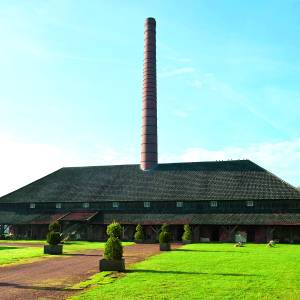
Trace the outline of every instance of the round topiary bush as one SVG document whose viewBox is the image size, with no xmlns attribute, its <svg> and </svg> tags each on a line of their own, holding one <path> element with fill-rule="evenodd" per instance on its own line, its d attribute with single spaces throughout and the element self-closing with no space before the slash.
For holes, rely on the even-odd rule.
<svg viewBox="0 0 300 300">
<path fill-rule="evenodd" d="M 50 224 L 49 227 L 49 232 L 60 232 L 60 224 L 58 222 L 54 222 Z"/>
<path fill-rule="evenodd" d="M 58 245 L 61 241 L 61 236 L 60 232 L 58 232 L 50 231 L 47 235 L 47 240 L 48 244 L 53 245 Z"/>
<path fill-rule="evenodd" d="M 47 240 L 48 244 L 53 245 L 59 245 L 57 244 L 61 243 L 62 237 L 60 231 L 60 224 L 58 222 L 54 222 L 49 225 L 49 231 L 47 235 Z"/>
<path fill-rule="evenodd" d="M 140 241 L 144 240 L 144 235 L 142 226 L 139 223 L 136 227 L 136 232 L 134 236 L 134 239 L 138 241 Z"/>
<path fill-rule="evenodd" d="M 120 224 L 116 222 L 112 222 L 107 228 L 107 233 L 109 237 L 105 245 L 104 258 L 108 260 L 121 260 L 123 256 L 123 247 L 119 239 L 121 235 L 122 231 L 122 228 Z"/>
<path fill-rule="evenodd" d="M 192 239 L 192 232 L 190 227 L 191 226 L 187 224 L 185 225 L 184 226 L 184 232 L 182 238 L 183 241 L 191 241 Z"/>
<path fill-rule="evenodd" d="M 120 224 L 114 221 L 114 222 L 111 223 L 107 228 L 107 233 L 109 237 L 115 237 L 119 239 L 121 236 L 122 232 L 122 228 Z"/>
<path fill-rule="evenodd" d="M 112 237 L 109 237 L 105 245 L 104 258 L 110 260 L 121 260 L 123 256 L 123 248 L 119 239 L 115 237 L 111 236 Z"/>
</svg>

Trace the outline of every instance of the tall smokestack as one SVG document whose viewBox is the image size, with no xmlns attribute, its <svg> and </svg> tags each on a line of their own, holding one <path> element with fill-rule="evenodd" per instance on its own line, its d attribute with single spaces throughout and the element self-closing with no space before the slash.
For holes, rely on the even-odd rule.
<svg viewBox="0 0 300 300">
<path fill-rule="evenodd" d="M 144 60 L 143 83 L 143 94 L 142 113 L 141 158 L 141 164 L 140 166 L 142 170 L 150 170 L 156 167 L 158 161 L 157 154 L 157 93 L 156 70 L 156 22 L 154 18 L 147 18 L 145 22 L 144 41 Z"/>
</svg>

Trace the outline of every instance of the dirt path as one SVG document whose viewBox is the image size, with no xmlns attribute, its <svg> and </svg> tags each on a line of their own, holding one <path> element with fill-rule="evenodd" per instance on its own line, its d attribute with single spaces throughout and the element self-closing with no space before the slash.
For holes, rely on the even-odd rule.
<svg viewBox="0 0 300 300">
<path fill-rule="evenodd" d="M 8 242 L 0 242 L 0 246 L 6 246 L 23 247 L 42 247 L 45 245 L 42 243 L 28 243 L 24 242 L 20 243 Z"/>
<path fill-rule="evenodd" d="M 13 300 L 56 299 L 64 299 L 77 292 L 68 288 L 79 282 L 84 280 L 96 273 L 99 272 L 98 265 L 103 252 L 99 250 L 90 250 L 83 253 L 65 255 L 61 257 L 25 264 L 12 266 L 2 267 L 0 271 L 0 300 Z M 134 244 L 136 245 L 124 247 L 124 254 L 127 265 L 141 261 L 150 256 L 159 253 L 159 244 Z M 176 248 L 181 245 L 172 245 L 172 248 Z"/>
</svg>

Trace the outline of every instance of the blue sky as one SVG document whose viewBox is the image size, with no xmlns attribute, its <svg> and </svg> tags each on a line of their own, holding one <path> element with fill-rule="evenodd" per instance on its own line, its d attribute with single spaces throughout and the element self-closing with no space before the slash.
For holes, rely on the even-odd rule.
<svg viewBox="0 0 300 300">
<path fill-rule="evenodd" d="M 125 1 L 25 1 L 0 1 L 0 142 L 0 176 L 1 182 L 0 195 L 13 190 L 63 166 L 139 163 L 143 49 L 143 25 L 145 17 L 154 16 L 157 21 L 158 115 L 159 139 L 159 162 L 192 161 L 249 158 L 294 185 L 300 185 L 300 71 L 300 1 Z"/>
</svg>

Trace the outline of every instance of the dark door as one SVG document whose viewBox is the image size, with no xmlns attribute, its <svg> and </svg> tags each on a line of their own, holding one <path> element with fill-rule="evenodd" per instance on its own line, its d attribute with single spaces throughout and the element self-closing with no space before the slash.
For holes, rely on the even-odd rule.
<svg viewBox="0 0 300 300">
<path fill-rule="evenodd" d="M 255 229 L 253 228 L 249 228 L 251 229 L 247 229 L 247 242 L 254 242 L 255 240 Z"/>
<path fill-rule="evenodd" d="M 213 228 L 212 230 L 211 237 L 211 241 L 215 242 L 218 241 L 219 241 L 219 228 Z"/>
</svg>

